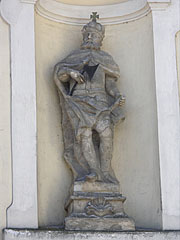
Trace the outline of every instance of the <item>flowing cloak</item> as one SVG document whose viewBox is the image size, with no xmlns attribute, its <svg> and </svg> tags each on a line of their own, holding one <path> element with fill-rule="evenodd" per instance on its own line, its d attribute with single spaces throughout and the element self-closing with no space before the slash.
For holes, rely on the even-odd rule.
<svg viewBox="0 0 180 240">
<path fill-rule="evenodd" d="M 122 112 L 120 108 L 110 112 L 109 108 L 111 100 L 108 107 L 101 99 L 92 97 L 88 96 L 79 96 L 74 97 L 68 96 L 69 89 L 65 89 L 63 82 L 60 90 L 63 95 L 64 99 L 64 106 L 69 117 L 73 128 L 74 128 L 76 136 L 79 137 L 83 129 L 87 127 L 92 128 L 95 123 L 100 119 L 98 118 L 103 118 L 102 113 L 107 115 L 109 110 L 109 114 L 111 117 L 112 123 L 116 123 L 120 119 L 122 119 Z M 92 59 L 95 64 L 99 64 L 104 70 L 106 75 L 110 77 L 116 80 L 120 77 L 118 65 L 114 62 L 113 58 L 107 53 L 103 51 L 93 51 L 88 49 L 84 50 L 80 49 L 75 51 L 69 55 L 63 60 L 55 66 L 55 72 L 57 72 L 63 68 L 70 68 L 76 70 L 82 70 L 84 61 L 89 58 Z M 108 77 L 107 78 L 106 82 L 108 81 Z M 70 80 L 71 82 L 74 80 Z"/>
<path fill-rule="evenodd" d="M 78 143 L 81 134 L 86 127 L 91 127 L 98 122 L 100 118 L 102 120 L 109 116 L 110 116 L 110 120 L 113 125 L 120 120 L 124 120 L 124 115 L 121 108 L 117 107 L 111 111 L 109 106 L 113 105 L 114 99 L 109 96 L 108 106 L 104 101 L 98 100 L 98 92 L 96 98 L 88 96 L 68 96 L 73 80 L 69 78 L 69 83 L 64 83 L 59 81 L 58 86 L 60 98 L 60 102 L 62 111 L 62 119 L 63 133 L 65 149 L 65 158 L 70 165 L 74 173 L 78 171 L 78 175 L 84 175 L 80 173 L 89 167 L 83 162 L 82 155 L 78 147 Z M 86 49 L 80 49 L 73 52 L 55 66 L 54 77 L 58 79 L 58 73 L 64 68 L 68 68 L 80 71 L 83 69 L 84 63 L 88 60 L 86 59 L 91 59 L 95 65 L 98 64 L 102 67 L 107 77 L 108 78 L 104 80 L 107 81 L 109 76 L 110 81 L 115 81 L 120 77 L 119 69 L 118 65 L 114 61 L 112 57 L 107 53 L 103 51 L 98 51 Z M 75 157 L 81 163 L 82 169 L 80 169 L 79 163 L 76 164 Z M 104 89 L 104 94 L 108 95 L 105 90 Z"/>
</svg>

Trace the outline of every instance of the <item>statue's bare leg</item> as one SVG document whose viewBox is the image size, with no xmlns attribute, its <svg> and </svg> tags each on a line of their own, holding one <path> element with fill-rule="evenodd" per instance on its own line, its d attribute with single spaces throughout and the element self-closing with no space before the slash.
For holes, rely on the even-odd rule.
<svg viewBox="0 0 180 240">
<path fill-rule="evenodd" d="M 90 168 L 90 172 L 86 177 L 86 179 L 90 181 L 94 181 L 98 179 L 98 171 L 100 168 L 100 166 L 97 160 L 95 151 L 92 139 L 92 130 L 88 128 L 86 129 L 85 129 L 81 136 L 82 148 L 82 150 L 84 157 Z"/>
<path fill-rule="evenodd" d="M 100 140 L 100 152 L 101 166 L 101 170 L 104 176 L 106 181 L 115 182 L 116 182 L 116 180 L 111 174 L 111 162 L 112 158 L 113 144 L 113 132 L 111 128 L 109 127 L 108 126 L 105 130 L 100 133 L 99 132 Z"/>
<path fill-rule="evenodd" d="M 113 135 L 112 131 L 110 127 L 107 127 L 105 130 L 100 133 L 99 132 L 100 140 L 100 152 L 101 166 L 101 170 L 104 172 L 108 172 L 110 169 L 112 156 L 113 142 L 112 144 L 113 139 Z"/>
</svg>

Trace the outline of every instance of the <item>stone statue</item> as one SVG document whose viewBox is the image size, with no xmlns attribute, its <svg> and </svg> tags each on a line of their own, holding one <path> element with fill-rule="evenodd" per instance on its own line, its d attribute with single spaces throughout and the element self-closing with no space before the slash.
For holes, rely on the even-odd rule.
<svg viewBox="0 0 180 240">
<path fill-rule="evenodd" d="M 80 49 L 76 50 L 69 55 L 55 66 L 54 75 L 54 80 L 59 92 L 61 109 L 62 109 L 62 125 L 64 144 L 64 158 L 72 170 L 74 178 L 73 185 L 74 189 L 67 206 L 70 210 L 71 217 L 76 217 L 76 219 L 88 216 L 88 220 L 93 216 L 99 217 L 104 219 L 104 216 L 115 215 L 114 207 L 106 201 L 103 194 L 98 195 L 98 192 L 105 193 L 110 192 L 110 194 L 117 194 L 119 185 L 111 166 L 113 143 L 113 126 L 120 120 L 124 120 L 124 115 L 121 108 L 125 101 L 125 98 L 120 93 L 116 85 L 120 75 L 118 66 L 110 55 L 100 49 L 105 32 L 105 28 L 101 24 L 96 22 L 97 14 L 93 13 L 91 16 L 92 20 L 82 28 L 83 42 Z M 76 202 L 74 197 L 78 195 L 79 199 L 79 205 L 82 205 L 78 213 L 71 209 L 73 204 L 75 210 Z M 81 200 L 88 197 L 86 196 L 91 193 L 91 202 L 86 201 L 86 205 L 80 204 Z M 70 222 L 64 226 L 68 229 L 75 229 Z M 82 227 L 82 223 L 76 225 L 76 229 L 87 229 Z M 121 199 L 121 203 L 125 200 L 122 196 L 118 195 Z M 121 211 L 121 217 L 126 215 Z M 98 208 L 98 204 L 105 207 Z M 88 229 L 95 229 L 92 226 Z"/>
</svg>

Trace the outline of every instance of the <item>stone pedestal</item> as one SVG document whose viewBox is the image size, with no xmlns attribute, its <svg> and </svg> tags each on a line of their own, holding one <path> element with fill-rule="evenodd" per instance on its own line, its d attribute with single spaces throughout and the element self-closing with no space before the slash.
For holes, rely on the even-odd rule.
<svg viewBox="0 0 180 240">
<path fill-rule="evenodd" d="M 135 225 L 133 220 L 129 218 L 124 212 L 123 208 L 123 204 L 126 198 L 122 196 L 119 192 L 119 186 L 120 185 L 116 184 L 97 182 L 75 182 L 73 188 L 72 194 L 69 199 L 66 205 L 66 208 L 68 212 L 68 217 L 65 218 L 65 230 L 83 230 L 116 231 L 122 231 L 135 230 Z"/>
</svg>

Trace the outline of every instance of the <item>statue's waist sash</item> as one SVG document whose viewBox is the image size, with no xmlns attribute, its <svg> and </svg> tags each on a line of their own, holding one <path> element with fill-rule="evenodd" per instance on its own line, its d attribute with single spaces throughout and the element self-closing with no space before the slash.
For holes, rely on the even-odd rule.
<svg viewBox="0 0 180 240">
<path fill-rule="evenodd" d="M 73 96 L 78 96 L 76 95 L 80 96 L 85 95 L 87 96 L 88 95 L 92 95 L 96 94 L 94 95 L 100 94 L 107 95 L 105 91 L 105 89 L 100 88 L 97 88 L 93 89 L 75 89 L 73 92 Z"/>
</svg>

